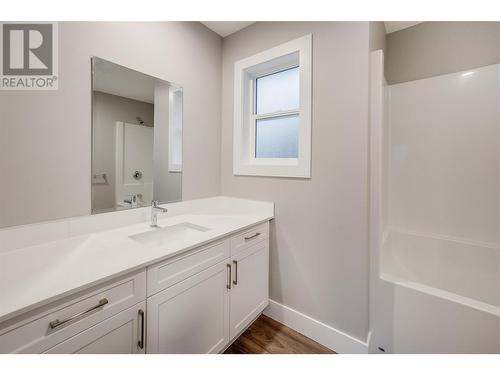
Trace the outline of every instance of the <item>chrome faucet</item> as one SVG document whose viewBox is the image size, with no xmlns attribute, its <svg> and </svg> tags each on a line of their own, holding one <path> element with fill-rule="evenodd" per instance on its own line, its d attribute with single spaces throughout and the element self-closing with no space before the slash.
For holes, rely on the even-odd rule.
<svg viewBox="0 0 500 375">
<path fill-rule="evenodd" d="M 152 200 L 151 205 L 151 222 L 150 226 L 155 228 L 158 227 L 157 222 L 157 216 L 158 212 L 163 213 L 165 213 L 169 210 L 158 206 L 158 201 L 156 200 Z"/>
</svg>

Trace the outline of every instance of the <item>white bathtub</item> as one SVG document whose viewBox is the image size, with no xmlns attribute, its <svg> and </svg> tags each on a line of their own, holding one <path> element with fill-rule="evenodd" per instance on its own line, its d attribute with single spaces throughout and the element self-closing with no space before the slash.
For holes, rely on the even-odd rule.
<svg viewBox="0 0 500 375">
<path fill-rule="evenodd" d="M 392 353 L 500 353 L 500 248 L 490 245 L 431 235 L 423 235 L 392 230 L 386 233 L 381 255 L 381 278 L 392 286 L 389 300 L 393 300 L 392 321 Z"/>
</svg>

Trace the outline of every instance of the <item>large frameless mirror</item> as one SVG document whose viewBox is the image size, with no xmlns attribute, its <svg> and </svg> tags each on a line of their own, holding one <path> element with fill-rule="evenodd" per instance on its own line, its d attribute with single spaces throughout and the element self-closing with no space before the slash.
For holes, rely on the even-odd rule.
<svg viewBox="0 0 500 375">
<path fill-rule="evenodd" d="M 146 206 L 154 200 L 164 203 L 182 200 L 182 138 L 183 116 L 183 92 L 180 86 L 96 57 L 92 57 L 92 214 Z"/>
</svg>

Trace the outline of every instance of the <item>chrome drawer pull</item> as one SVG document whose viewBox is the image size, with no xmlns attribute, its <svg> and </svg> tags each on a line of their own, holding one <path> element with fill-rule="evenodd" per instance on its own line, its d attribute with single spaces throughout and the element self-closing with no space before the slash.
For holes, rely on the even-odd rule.
<svg viewBox="0 0 500 375">
<path fill-rule="evenodd" d="M 260 235 L 262 233 L 257 232 L 257 233 L 253 235 L 248 237 L 244 237 L 244 240 L 249 240 L 254 238 Z"/>
<path fill-rule="evenodd" d="M 99 301 L 97 305 L 77 314 L 74 315 L 66 319 L 62 320 L 57 319 L 49 323 L 49 327 L 52 329 L 69 322 L 80 317 L 97 309 L 109 303 L 108 299 L 104 298 Z"/>
<path fill-rule="evenodd" d="M 138 347 L 141 349 L 145 348 L 144 347 L 144 334 L 145 330 L 144 323 L 145 323 L 144 312 L 141 308 L 138 312 L 139 316 L 141 319 L 141 331 L 140 338 L 138 342 Z"/>
<path fill-rule="evenodd" d="M 235 269 L 235 279 L 233 280 L 233 284 L 236 285 L 238 284 L 238 262 L 235 260 L 233 260 L 233 262 Z"/>
<path fill-rule="evenodd" d="M 226 288 L 230 290 L 231 288 L 231 264 L 226 264 L 227 270 L 227 279 Z"/>
</svg>

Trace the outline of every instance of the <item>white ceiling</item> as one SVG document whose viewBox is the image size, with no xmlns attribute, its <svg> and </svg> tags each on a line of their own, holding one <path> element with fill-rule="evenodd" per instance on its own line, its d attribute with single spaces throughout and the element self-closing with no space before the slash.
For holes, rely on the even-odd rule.
<svg viewBox="0 0 500 375">
<path fill-rule="evenodd" d="M 254 23 L 255 22 L 244 22 L 238 21 L 240 22 L 220 21 L 213 22 L 200 22 L 213 31 L 220 35 L 221 37 L 225 37 L 242 29 Z"/>
<path fill-rule="evenodd" d="M 228 21 L 206 21 L 201 23 L 224 38 L 229 35 L 241 30 L 255 22 L 244 22 L 240 21 L 236 22 Z M 388 34 L 414 26 L 423 22 L 417 21 L 384 21 L 386 33 Z"/>
<path fill-rule="evenodd" d="M 94 90 L 140 101 L 154 104 L 154 93 L 157 80 L 153 77 L 104 60 L 96 60 L 94 67 Z"/>
<path fill-rule="evenodd" d="M 204 22 L 200 22 L 219 35 L 225 37 L 238 31 L 254 23 L 255 22 L 243 22 L 221 21 L 212 21 L 210 22 L 206 21 Z M 386 32 L 387 34 L 407 28 L 411 27 L 420 23 L 415 21 L 386 21 L 385 24 Z"/>
<path fill-rule="evenodd" d="M 386 32 L 387 34 L 407 28 L 411 27 L 418 24 L 423 22 L 418 22 L 398 21 L 386 21 L 385 24 Z"/>
</svg>

